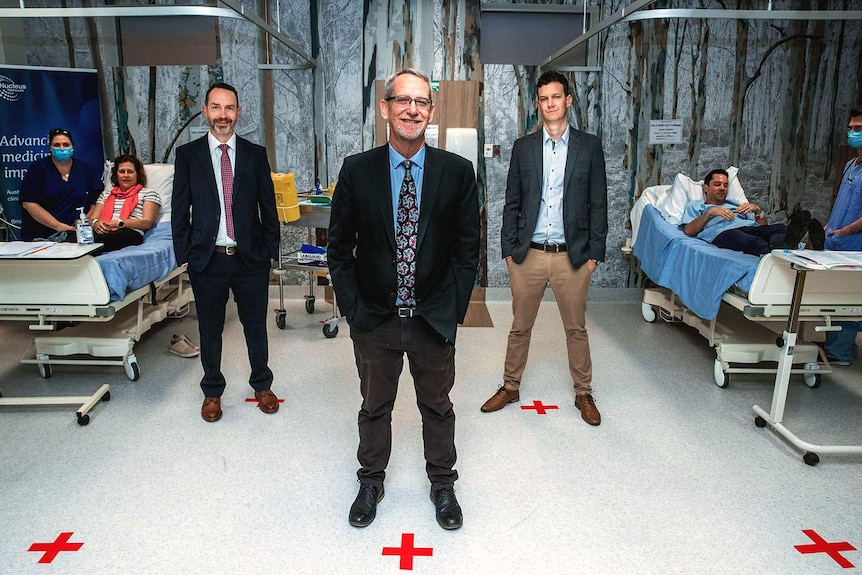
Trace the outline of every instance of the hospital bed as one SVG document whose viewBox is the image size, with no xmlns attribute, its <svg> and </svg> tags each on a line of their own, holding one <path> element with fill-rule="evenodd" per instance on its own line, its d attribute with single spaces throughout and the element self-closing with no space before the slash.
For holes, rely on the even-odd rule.
<svg viewBox="0 0 862 575">
<path fill-rule="evenodd" d="M 701 185 L 680 175 L 673 184 L 647 188 L 633 206 L 631 218 L 633 230 L 633 252 L 643 272 L 657 287 L 645 289 L 641 310 L 645 321 L 653 322 L 659 317 L 668 322 L 682 322 L 695 328 L 716 351 L 713 373 L 716 386 L 727 387 L 732 373 L 777 373 L 772 363 L 778 363 L 785 343 L 782 329 L 790 314 L 796 274 L 790 262 L 770 254 L 761 258 L 719 248 L 700 239 L 686 236 L 678 224 L 685 202 L 697 194 Z M 821 331 L 833 329 L 832 322 L 838 320 L 858 320 L 862 314 L 862 274 L 841 274 L 836 271 L 825 271 L 811 276 L 799 305 L 798 320 L 820 324 L 814 329 Z M 832 372 L 828 362 L 816 344 L 801 342 L 795 345 L 792 355 L 793 363 L 788 373 L 802 374 L 807 386 L 817 387 L 823 374 Z M 746 201 L 736 178 L 736 168 L 730 168 L 731 189 L 740 201 Z"/>
<path fill-rule="evenodd" d="M 123 366 L 127 377 L 133 381 L 138 380 L 141 372 L 133 346 L 149 328 L 166 318 L 181 317 L 187 313 L 193 300 L 184 266 L 177 266 L 172 245 L 170 218 L 173 165 L 158 164 L 145 166 L 149 185 L 160 193 L 162 206 L 157 224 L 146 232 L 143 244 L 96 256 L 75 252 L 77 247 L 63 244 L 24 257 L 0 258 L 0 320 L 31 322 L 30 329 L 37 333 L 21 362 L 37 365 L 41 376 L 46 379 L 53 375 L 53 366 L 66 364 Z M 78 412 L 78 422 L 84 426 L 89 420 L 84 405 Z M 104 399 L 109 397 L 108 386 L 104 386 L 95 394 Z M 57 400 L 50 404 L 71 404 L 61 400 L 73 398 L 39 398 Z M 73 326 L 57 331 L 55 327 L 62 322 Z M 31 405 L 35 403 L 22 400 L 16 405 Z"/>
</svg>

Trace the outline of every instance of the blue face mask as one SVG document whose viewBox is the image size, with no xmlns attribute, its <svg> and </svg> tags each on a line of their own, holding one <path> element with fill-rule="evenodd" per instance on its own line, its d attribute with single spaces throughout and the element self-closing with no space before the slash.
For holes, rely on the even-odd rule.
<svg viewBox="0 0 862 575">
<path fill-rule="evenodd" d="M 857 149 L 862 148 L 862 132 L 848 132 L 848 136 L 847 139 L 848 143 L 852 148 Z"/>
<path fill-rule="evenodd" d="M 72 158 L 74 152 L 74 148 L 51 148 L 52 157 L 59 161 L 66 161 Z"/>
</svg>

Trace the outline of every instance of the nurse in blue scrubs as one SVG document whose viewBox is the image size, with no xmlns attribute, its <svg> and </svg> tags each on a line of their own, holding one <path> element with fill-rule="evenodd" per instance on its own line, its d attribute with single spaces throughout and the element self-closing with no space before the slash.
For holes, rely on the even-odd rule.
<svg viewBox="0 0 862 575">
<path fill-rule="evenodd" d="M 862 251 L 862 106 L 856 106 L 850 113 L 850 120 L 848 126 L 848 144 L 857 151 L 857 155 L 845 165 L 837 197 L 826 227 L 826 249 L 841 251 Z M 862 322 L 832 322 L 843 327 L 840 332 L 827 332 L 825 348 L 828 360 L 835 365 L 850 365 L 857 355 L 856 335 L 862 328 Z"/>
<path fill-rule="evenodd" d="M 74 159 L 74 144 L 71 131 L 61 128 L 51 129 L 48 136 L 50 155 L 31 164 L 22 182 L 20 196 L 22 208 L 22 223 L 21 236 L 23 240 L 48 239 L 59 241 L 75 241 L 75 221 L 78 217 L 80 207 L 86 213 L 104 187 L 101 178 L 101 173 L 82 161 Z"/>
</svg>

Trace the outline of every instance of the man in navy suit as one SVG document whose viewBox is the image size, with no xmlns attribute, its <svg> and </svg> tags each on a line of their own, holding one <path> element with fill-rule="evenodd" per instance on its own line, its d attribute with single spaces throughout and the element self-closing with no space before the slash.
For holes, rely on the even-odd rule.
<svg viewBox="0 0 862 575">
<path fill-rule="evenodd" d="M 241 112 L 235 87 L 219 82 L 208 89 L 201 113 L 210 126 L 208 135 L 177 148 L 172 201 L 172 225 L 174 249 L 178 264 L 188 263 L 188 271 L 196 303 L 201 343 L 201 361 L 205 372 L 200 384 L 205 397 L 201 414 L 206 421 L 218 421 L 222 415 L 220 399 L 226 384 L 221 368 L 222 338 L 227 300 L 232 291 L 243 327 L 251 370 L 250 382 L 261 411 L 272 414 L 278 410 L 278 399 L 271 390 L 273 374 L 268 365 L 268 348 L 266 321 L 271 262 L 278 256 L 279 227 L 272 181 L 265 148 L 235 135 L 235 124 Z"/>
<path fill-rule="evenodd" d="M 543 120 L 543 129 L 519 139 L 514 143 L 508 176 L 501 234 L 502 254 L 507 263 L 512 291 L 513 323 L 509 334 L 502 385 L 480 409 L 484 412 L 497 411 L 518 399 L 522 375 L 526 367 L 532 329 L 547 285 L 553 290 L 565 331 L 569 369 L 574 385 L 576 408 L 580 410 L 582 419 L 591 425 L 599 425 L 602 419 L 592 396 L 592 367 L 585 319 L 586 299 L 592 273 L 605 256 L 607 229 L 607 190 L 604 158 L 600 139 L 570 127 L 567 118 L 572 99 L 567 79 L 557 71 L 542 73 L 537 82 L 537 104 Z"/>
<path fill-rule="evenodd" d="M 350 324 L 363 401 L 359 414 L 359 492 L 349 512 L 349 524 L 364 528 L 375 519 L 377 503 L 383 498 L 385 470 L 391 453 L 391 415 L 406 352 L 422 419 L 425 460 L 438 524 L 445 529 L 459 529 L 463 514 L 454 493 L 456 451 L 454 443 L 455 416 L 449 394 L 453 386 L 456 325 L 463 321 L 476 277 L 480 231 L 477 186 L 471 163 L 460 157 L 425 145 L 424 133 L 434 113 L 429 77 L 413 69 L 405 69 L 387 78 L 379 105 L 382 117 L 389 123 L 389 144 L 344 159 L 333 199 L 329 232 L 328 263 L 339 306 Z"/>
</svg>

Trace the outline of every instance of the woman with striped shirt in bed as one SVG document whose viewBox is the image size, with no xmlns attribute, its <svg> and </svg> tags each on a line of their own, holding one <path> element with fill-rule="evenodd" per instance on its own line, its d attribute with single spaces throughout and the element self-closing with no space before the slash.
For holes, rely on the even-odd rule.
<svg viewBox="0 0 862 575">
<path fill-rule="evenodd" d="M 151 229 L 157 220 L 162 201 L 157 191 L 146 187 L 146 176 L 142 163 L 134 155 L 122 154 L 114 160 L 111 172 L 111 181 L 114 187 L 103 192 L 87 215 L 93 226 L 95 242 L 104 244 L 103 252 L 113 251 L 132 245 L 140 245 L 143 241 L 144 231 Z"/>
</svg>

